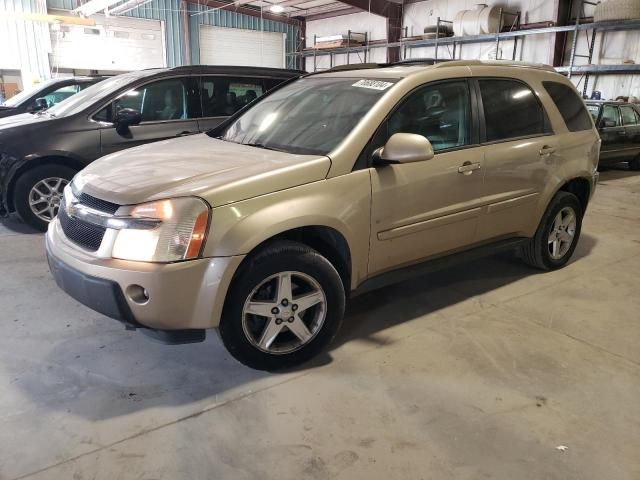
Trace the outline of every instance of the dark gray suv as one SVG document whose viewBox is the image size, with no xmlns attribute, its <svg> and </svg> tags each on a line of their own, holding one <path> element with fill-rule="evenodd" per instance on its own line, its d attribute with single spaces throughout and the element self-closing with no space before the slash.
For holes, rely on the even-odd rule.
<svg viewBox="0 0 640 480">
<path fill-rule="evenodd" d="M 156 69 L 133 72 L 112 77 L 88 88 L 47 110 L 36 114 L 18 115 L 0 120 L 0 215 L 7 215 L 14 210 L 28 224 L 43 231 L 57 213 L 63 189 L 76 172 L 101 156 L 141 144 L 208 131 L 270 89 L 287 80 L 302 75 L 301 71 L 253 67 L 189 66 L 169 69 Z"/>
</svg>

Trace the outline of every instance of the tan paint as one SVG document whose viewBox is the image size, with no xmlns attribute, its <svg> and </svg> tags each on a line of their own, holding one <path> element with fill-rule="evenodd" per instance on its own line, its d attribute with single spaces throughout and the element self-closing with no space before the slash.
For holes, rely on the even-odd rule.
<svg viewBox="0 0 640 480">
<path fill-rule="evenodd" d="M 152 300 L 145 306 L 130 304 L 137 318 L 144 324 L 160 328 L 216 327 L 232 276 L 244 258 L 263 242 L 287 230 L 307 226 L 324 226 L 339 232 L 349 244 L 352 261 L 352 289 L 374 275 L 499 238 L 533 235 L 551 198 L 566 181 L 582 176 L 593 185 L 599 150 L 599 139 L 595 129 L 574 133 L 568 132 L 560 115 L 540 82 L 550 80 L 571 85 L 569 81 L 546 67 L 463 60 L 430 67 L 414 66 L 324 73 L 330 77 L 399 79 L 346 137 L 327 157 L 287 154 L 218 141 L 202 135 L 130 149 L 97 161 L 80 174 L 86 192 L 120 204 L 138 203 L 154 199 L 197 195 L 212 204 L 212 221 L 203 259 L 168 265 L 157 265 L 100 258 L 85 253 L 65 239 L 56 220 L 50 226 L 47 240 L 54 254 L 75 268 L 90 275 L 116 280 L 124 288 L 133 282 L 152 286 Z M 528 83 L 543 102 L 554 132 L 550 135 L 468 147 L 436 154 L 432 159 L 413 163 L 388 165 L 352 172 L 353 165 L 379 125 L 401 99 L 416 87 L 433 81 L 477 76 L 516 78 Z M 539 153 L 545 145 L 556 150 L 546 156 Z"/>
</svg>

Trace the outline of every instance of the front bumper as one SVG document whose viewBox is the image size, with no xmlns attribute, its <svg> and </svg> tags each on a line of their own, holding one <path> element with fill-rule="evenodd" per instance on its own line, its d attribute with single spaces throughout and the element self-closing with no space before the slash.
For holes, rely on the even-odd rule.
<svg viewBox="0 0 640 480">
<path fill-rule="evenodd" d="M 244 256 L 208 258 L 165 264 L 127 261 L 108 258 L 100 258 L 72 243 L 64 235 L 57 219 L 50 224 L 46 237 L 46 247 L 51 271 L 58 285 L 73 298 L 99 312 L 122 322 L 126 327 L 174 331 L 217 327 L 228 288 L 234 273 Z M 147 298 L 141 298 L 134 294 L 138 286 L 147 291 Z"/>
</svg>

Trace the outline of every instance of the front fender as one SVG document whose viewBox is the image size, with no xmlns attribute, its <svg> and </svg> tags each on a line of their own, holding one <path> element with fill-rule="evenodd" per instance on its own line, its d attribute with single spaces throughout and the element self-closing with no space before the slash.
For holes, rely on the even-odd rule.
<svg viewBox="0 0 640 480">
<path fill-rule="evenodd" d="M 262 243 L 282 233 L 302 227 L 315 226 L 329 227 L 340 233 L 348 243 L 351 254 L 352 289 L 366 278 L 369 251 L 371 182 L 369 170 L 361 170 L 344 175 L 300 186 L 219 207 L 213 209 L 211 226 L 205 250 L 205 256 L 232 256 L 249 254 Z"/>
</svg>

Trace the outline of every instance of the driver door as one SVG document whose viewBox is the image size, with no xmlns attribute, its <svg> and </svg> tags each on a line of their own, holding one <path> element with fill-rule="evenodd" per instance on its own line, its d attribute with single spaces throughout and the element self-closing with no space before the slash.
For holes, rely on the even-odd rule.
<svg viewBox="0 0 640 480">
<path fill-rule="evenodd" d="M 372 232 L 369 273 L 374 274 L 411 264 L 473 243 L 482 209 L 483 183 L 483 152 L 477 141 L 477 132 L 473 129 L 472 94 L 466 79 L 434 83 L 419 88 L 407 97 L 381 127 L 371 143 L 381 147 L 393 133 L 411 133 L 423 135 L 432 143 L 435 155 L 431 160 L 412 163 L 383 165 L 372 169 Z"/>
<path fill-rule="evenodd" d="M 104 155 L 143 144 L 171 138 L 199 133 L 198 120 L 200 109 L 198 88 L 196 79 L 188 77 L 175 77 L 167 79 L 158 80 L 148 83 L 126 92 L 95 115 L 93 119 L 104 123 L 100 130 L 101 136 L 101 154 Z M 124 108 L 131 108 L 138 111 L 142 114 L 142 120 L 140 124 L 131 126 L 124 132 L 118 132 L 113 124 L 117 112 Z"/>
</svg>

